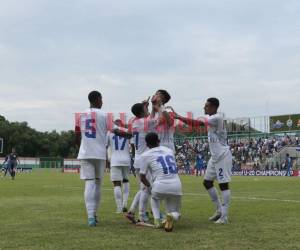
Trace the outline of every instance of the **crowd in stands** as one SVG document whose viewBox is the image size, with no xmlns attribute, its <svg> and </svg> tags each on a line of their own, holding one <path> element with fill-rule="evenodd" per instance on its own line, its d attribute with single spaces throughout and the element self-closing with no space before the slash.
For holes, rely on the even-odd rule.
<svg viewBox="0 0 300 250">
<path fill-rule="evenodd" d="M 242 169 L 261 170 L 284 170 L 285 166 L 281 162 L 268 161 L 285 146 L 296 146 L 300 144 L 300 139 L 296 136 L 272 136 L 267 138 L 232 138 L 227 141 L 229 145 L 233 156 L 233 171 L 238 171 Z M 201 169 L 205 169 L 207 163 L 210 157 L 209 147 L 207 141 L 204 139 L 195 139 L 187 139 L 181 142 L 177 142 L 176 145 L 177 152 L 176 157 L 180 172 L 186 174 L 190 174 L 194 171 Z"/>
</svg>

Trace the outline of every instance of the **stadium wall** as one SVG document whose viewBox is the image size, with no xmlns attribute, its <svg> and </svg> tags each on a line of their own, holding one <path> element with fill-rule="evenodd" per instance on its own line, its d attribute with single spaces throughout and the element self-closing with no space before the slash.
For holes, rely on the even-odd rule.
<svg viewBox="0 0 300 250">
<path fill-rule="evenodd" d="M 20 165 L 17 167 L 30 168 L 39 168 L 40 162 L 40 158 L 21 157 L 19 157 Z M 3 156 L 1 159 L 0 157 L 0 161 L 2 164 L 5 160 L 5 159 Z"/>
</svg>

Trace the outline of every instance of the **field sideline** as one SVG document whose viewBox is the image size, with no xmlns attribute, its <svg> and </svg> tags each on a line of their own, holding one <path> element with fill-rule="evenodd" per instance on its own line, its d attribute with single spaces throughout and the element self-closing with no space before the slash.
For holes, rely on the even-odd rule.
<svg viewBox="0 0 300 250">
<path fill-rule="evenodd" d="M 137 228 L 126 221 L 122 215 L 115 214 L 115 207 L 112 186 L 107 175 L 104 181 L 100 214 L 100 225 L 96 228 L 88 228 L 83 200 L 83 185 L 77 174 L 63 174 L 55 170 L 36 170 L 32 173 L 19 174 L 14 182 L 8 178 L 0 180 L 0 249 L 109 249 L 254 249 L 300 249 L 300 178 L 276 177 L 233 177 L 232 188 L 232 200 L 229 225 L 215 225 L 208 221 L 208 217 L 214 212 L 212 204 L 201 183 L 202 177 L 182 176 L 184 194 L 182 212 L 183 216 L 180 222 L 175 225 L 174 232 L 170 233 L 148 228 Z M 131 178 L 131 199 L 136 191 L 135 179 Z"/>
</svg>

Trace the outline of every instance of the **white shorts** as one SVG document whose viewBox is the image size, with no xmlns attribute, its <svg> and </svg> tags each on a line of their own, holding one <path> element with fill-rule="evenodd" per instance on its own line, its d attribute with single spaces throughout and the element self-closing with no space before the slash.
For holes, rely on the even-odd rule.
<svg viewBox="0 0 300 250">
<path fill-rule="evenodd" d="M 106 160 L 94 159 L 83 159 L 79 161 L 81 166 L 80 171 L 80 179 L 85 180 L 102 179 L 106 165 Z"/>
<path fill-rule="evenodd" d="M 111 169 L 110 174 L 111 180 L 112 182 L 117 181 L 123 181 L 124 179 L 128 180 L 129 176 L 130 167 L 128 166 L 112 166 Z"/>
<path fill-rule="evenodd" d="M 213 162 L 212 159 L 209 160 L 206 172 L 204 178 L 204 180 L 212 181 L 217 180 L 220 184 L 224 183 L 228 183 L 231 181 L 232 169 L 232 157 L 231 152 L 228 152 L 225 156 L 224 158 L 217 162 Z"/>
<path fill-rule="evenodd" d="M 176 212 L 180 213 L 181 207 L 181 195 L 177 195 L 165 194 L 160 193 L 152 192 L 152 199 L 160 200 L 161 201 L 165 201 L 165 206 L 167 214 L 168 213 L 172 212 Z"/>
<path fill-rule="evenodd" d="M 165 181 L 159 180 L 154 181 L 152 185 L 152 192 L 157 193 L 169 195 L 182 195 L 182 185 L 180 179 L 178 178 L 179 179 L 169 180 Z"/>
</svg>

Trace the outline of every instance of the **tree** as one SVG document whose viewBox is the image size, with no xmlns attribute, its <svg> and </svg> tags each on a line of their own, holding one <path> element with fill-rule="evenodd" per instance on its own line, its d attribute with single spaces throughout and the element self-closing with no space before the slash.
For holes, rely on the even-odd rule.
<svg viewBox="0 0 300 250">
<path fill-rule="evenodd" d="M 4 141 L 4 146 L 3 155 L 8 155 L 11 151 L 12 147 L 15 147 L 17 151 L 20 156 L 29 157 L 64 157 L 73 158 L 77 156 L 78 148 L 75 144 L 75 134 L 73 130 L 68 131 L 64 131 L 59 133 L 55 130 L 51 132 L 40 132 L 28 126 L 27 122 L 10 122 L 6 120 L 4 116 L 0 116 L 0 136 Z"/>
</svg>

